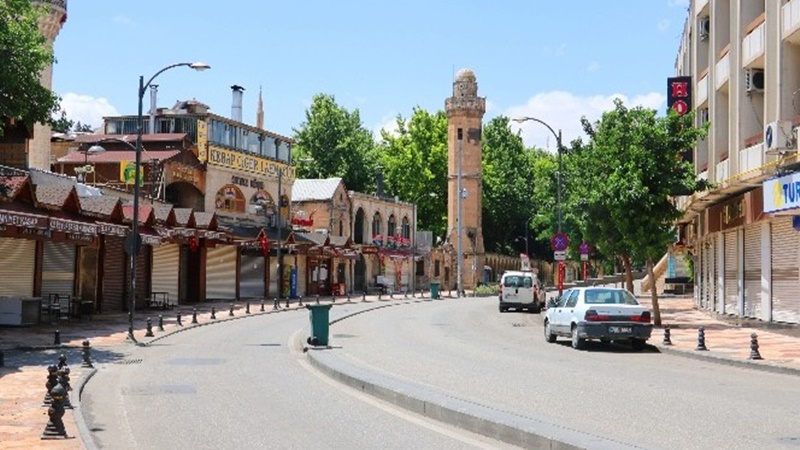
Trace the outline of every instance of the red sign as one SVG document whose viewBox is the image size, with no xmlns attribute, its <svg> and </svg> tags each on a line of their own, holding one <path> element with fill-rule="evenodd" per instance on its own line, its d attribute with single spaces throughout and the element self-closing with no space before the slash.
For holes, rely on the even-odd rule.
<svg viewBox="0 0 800 450">
<path fill-rule="evenodd" d="M 552 248 L 556 251 L 562 251 L 566 250 L 569 246 L 569 237 L 565 233 L 559 232 L 552 236 L 551 240 L 551 244 Z"/>
<path fill-rule="evenodd" d="M 668 87 L 667 104 L 668 108 L 674 109 L 680 116 L 687 113 L 691 110 L 692 98 L 692 78 L 689 76 L 682 76 L 680 77 L 676 77 L 668 78 Z"/>
</svg>

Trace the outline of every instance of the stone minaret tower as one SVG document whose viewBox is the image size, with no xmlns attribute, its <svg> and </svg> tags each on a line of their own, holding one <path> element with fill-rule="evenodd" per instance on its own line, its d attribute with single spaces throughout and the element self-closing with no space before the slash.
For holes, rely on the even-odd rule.
<svg viewBox="0 0 800 450">
<path fill-rule="evenodd" d="M 260 86 L 259 88 L 259 92 L 257 105 L 256 122 L 256 127 L 263 130 L 264 124 L 264 114 L 262 96 L 262 91 Z"/>
<path fill-rule="evenodd" d="M 470 69 L 462 69 L 457 74 L 453 86 L 453 95 L 445 100 L 445 107 L 448 119 L 448 241 L 453 247 L 453 253 L 457 252 L 458 234 L 458 188 L 459 156 L 461 157 L 461 185 L 463 193 L 461 200 L 461 246 L 463 254 L 462 277 L 464 289 L 472 289 L 482 278 L 485 256 L 482 232 L 482 146 L 481 138 L 482 120 L 485 110 L 485 97 L 478 97 L 478 88 L 475 74 Z M 461 135 L 461 150 L 459 155 L 459 131 Z M 456 262 L 453 267 L 457 270 Z M 456 282 L 458 275 L 455 271 Z"/>
<path fill-rule="evenodd" d="M 50 170 L 51 141 L 51 130 L 49 126 L 36 123 L 33 129 L 34 136 L 28 143 L 28 167 L 46 170 Z M 40 19 L 39 28 L 51 47 L 67 18 L 67 0 L 33 0 L 34 5 L 46 7 L 49 12 Z M 40 77 L 41 84 L 49 89 L 52 89 L 52 64 L 45 68 Z"/>
</svg>

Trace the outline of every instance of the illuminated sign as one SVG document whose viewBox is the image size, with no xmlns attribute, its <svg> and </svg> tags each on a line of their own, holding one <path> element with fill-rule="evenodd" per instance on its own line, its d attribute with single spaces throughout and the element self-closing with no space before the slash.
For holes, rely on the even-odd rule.
<svg viewBox="0 0 800 450">
<path fill-rule="evenodd" d="M 763 194 L 764 212 L 769 213 L 798 208 L 800 208 L 800 173 L 793 173 L 774 179 L 767 180 L 763 184 Z"/>
<path fill-rule="evenodd" d="M 208 156 L 208 163 L 212 165 L 229 168 L 241 171 L 277 178 L 280 171 L 287 182 L 294 179 L 295 175 L 295 171 L 294 167 L 261 157 L 240 152 L 224 149 L 218 147 L 210 146 Z"/>
</svg>

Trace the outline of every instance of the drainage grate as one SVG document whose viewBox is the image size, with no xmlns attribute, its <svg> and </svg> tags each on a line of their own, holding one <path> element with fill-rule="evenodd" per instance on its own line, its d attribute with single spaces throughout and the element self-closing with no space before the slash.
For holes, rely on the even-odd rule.
<svg viewBox="0 0 800 450">
<path fill-rule="evenodd" d="M 126 364 L 124 365 L 138 364 L 142 362 L 144 360 L 140 359 L 128 359 L 126 360 L 118 361 L 117 364 Z"/>
<path fill-rule="evenodd" d="M 512 326 L 515 327 L 525 327 L 526 325 L 522 323 L 513 323 Z"/>
</svg>

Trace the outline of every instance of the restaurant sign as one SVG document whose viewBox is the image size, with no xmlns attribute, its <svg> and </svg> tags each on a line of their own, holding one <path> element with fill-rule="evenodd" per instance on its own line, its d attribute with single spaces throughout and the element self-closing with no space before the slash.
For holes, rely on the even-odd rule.
<svg viewBox="0 0 800 450">
<path fill-rule="evenodd" d="M 47 217 L 29 214 L 6 211 L 0 211 L 0 224 L 17 226 L 23 228 L 46 229 L 48 228 L 47 223 Z"/>
<path fill-rule="evenodd" d="M 209 153 L 208 163 L 212 165 L 229 168 L 241 171 L 277 178 L 281 172 L 287 181 L 295 179 L 294 167 L 255 155 L 210 146 Z"/>
<path fill-rule="evenodd" d="M 99 222 L 97 223 L 98 229 L 98 233 L 100 234 L 113 236 L 124 237 L 127 235 L 130 228 L 122 225 L 113 224 L 107 223 Z"/>
<path fill-rule="evenodd" d="M 67 233 L 72 233 L 89 235 L 93 235 L 97 234 L 97 225 L 92 223 L 87 223 L 55 218 L 50 218 L 50 230 Z"/>
</svg>

